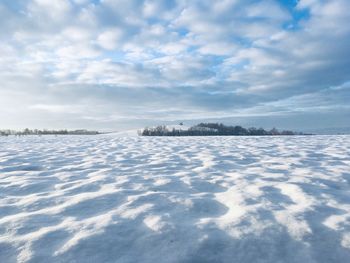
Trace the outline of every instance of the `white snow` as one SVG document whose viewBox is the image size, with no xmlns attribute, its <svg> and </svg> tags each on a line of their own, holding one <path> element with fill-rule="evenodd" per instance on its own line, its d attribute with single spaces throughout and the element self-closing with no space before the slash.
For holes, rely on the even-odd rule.
<svg viewBox="0 0 350 263">
<path fill-rule="evenodd" d="M 109 135 L 95 136 L 54 136 L 0 137 L 0 263 L 21 262 L 212 262 L 327 262 L 341 263 L 349 262 L 350 254 L 350 136 L 241 137 L 125 137 Z"/>
</svg>

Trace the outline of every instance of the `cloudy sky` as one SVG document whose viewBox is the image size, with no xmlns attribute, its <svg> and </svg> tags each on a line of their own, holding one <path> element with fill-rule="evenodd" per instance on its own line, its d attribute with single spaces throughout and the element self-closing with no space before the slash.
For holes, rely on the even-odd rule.
<svg viewBox="0 0 350 263">
<path fill-rule="evenodd" d="M 215 120 L 235 124 L 271 127 L 306 129 L 350 126 L 350 0 L 342 0 L 165 0 L 1 0 L 0 8 L 0 128 L 82 128 L 108 130 L 126 129 L 183 120 L 189 123 L 201 120 Z"/>
</svg>

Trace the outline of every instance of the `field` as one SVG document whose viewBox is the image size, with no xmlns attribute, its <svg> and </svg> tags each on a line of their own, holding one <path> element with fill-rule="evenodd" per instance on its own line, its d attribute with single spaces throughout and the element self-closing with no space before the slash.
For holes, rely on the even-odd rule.
<svg viewBox="0 0 350 263">
<path fill-rule="evenodd" d="M 349 262 L 350 254 L 350 136 L 220 137 L 120 137 L 103 135 L 99 136 L 50 136 L 0 137 L 0 263 L 21 262 L 182 262 L 306 262 L 311 263 L 327 262 L 342 263 Z"/>
</svg>

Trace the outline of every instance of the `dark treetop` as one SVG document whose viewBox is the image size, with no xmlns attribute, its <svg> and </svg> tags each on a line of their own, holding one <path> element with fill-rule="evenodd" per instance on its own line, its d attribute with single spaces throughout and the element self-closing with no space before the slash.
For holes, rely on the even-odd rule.
<svg viewBox="0 0 350 263">
<path fill-rule="evenodd" d="M 305 134 L 286 130 L 280 131 L 275 128 L 269 130 L 265 130 L 262 128 L 256 128 L 252 127 L 247 129 L 240 126 L 227 126 L 221 123 L 200 123 L 200 124 L 193 126 L 188 129 L 176 129 L 174 128 L 170 129 L 165 126 L 159 126 L 152 128 L 146 128 L 140 131 L 139 130 L 139 135 L 144 136 L 262 136 L 285 135 L 307 135 Z"/>
</svg>

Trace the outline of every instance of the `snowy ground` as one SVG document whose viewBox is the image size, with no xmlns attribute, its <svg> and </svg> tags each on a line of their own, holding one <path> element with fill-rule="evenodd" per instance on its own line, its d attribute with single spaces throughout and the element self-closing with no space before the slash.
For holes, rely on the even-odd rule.
<svg viewBox="0 0 350 263">
<path fill-rule="evenodd" d="M 29 136 L 20 138 L 10 137 L 0 138 L 0 262 L 159 262 L 316 262 L 350 262 L 350 136 L 266 137 L 193 137 L 170 138 L 144 137 L 125 138 L 109 136 L 80 136 L 44 137 Z"/>
</svg>

